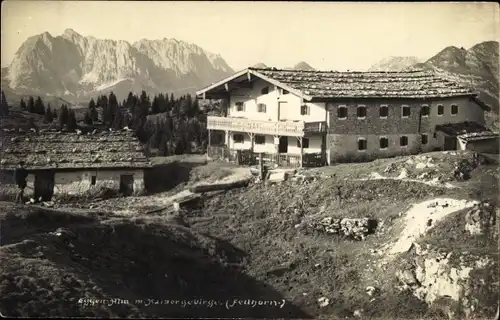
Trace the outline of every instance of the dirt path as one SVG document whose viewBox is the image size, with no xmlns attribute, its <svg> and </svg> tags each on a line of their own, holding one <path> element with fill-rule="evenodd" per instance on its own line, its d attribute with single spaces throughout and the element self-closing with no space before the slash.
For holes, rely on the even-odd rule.
<svg viewBox="0 0 500 320">
<path fill-rule="evenodd" d="M 432 186 L 441 186 L 450 189 L 455 188 L 457 187 L 452 184 L 447 182 L 440 182 L 438 179 L 428 180 L 411 179 L 406 177 L 405 171 L 401 171 L 403 172 L 397 177 L 389 177 L 383 176 L 380 174 L 376 172 L 372 172 L 369 178 L 353 179 L 356 180 L 364 181 L 369 180 L 399 180 L 411 182 L 420 183 Z"/>
<path fill-rule="evenodd" d="M 186 186 L 184 190 L 172 194 L 172 191 L 164 192 L 151 195 L 136 197 L 131 197 L 116 199 L 112 199 L 100 202 L 96 207 L 110 207 L 115 214 L 124 215 L 133 215 L 139 213 L 162 208 L 168 209 L 172 205 L 175 200 L 188 196 L 192 194 L 187 188 L 203 184 L 208 184 L 212 185 L 222 183 L 230 183 L 252 178 L 250 168 L 238 167 L 226 168 L 232 171 L 232 174 L 223 178 L 208 182 L 204 180 L 190 185 Z"/>
</svg>

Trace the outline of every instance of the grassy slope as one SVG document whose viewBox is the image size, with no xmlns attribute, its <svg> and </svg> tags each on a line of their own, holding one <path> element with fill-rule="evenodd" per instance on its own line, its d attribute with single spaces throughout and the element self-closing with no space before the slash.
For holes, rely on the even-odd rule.
<svg viewBox="0 0 500 320">
<path fill-rule="evenodd" d="M 2 246 L 0 250 L 0 263 L 4 266 L 0 271 L 0 310 L 6 316 L 60 316 L 141 317 L 153 316 L 188 317 L 207 315 L 218 317 L 233 317 L 247 314 L 254 317 L 269 315 L 280 317 L 290 314 L 300 317 L 306 316 L 290 304 L 280 309 L 239 307 L 228 310 L 224 306 L 212 307 L 190 307 L 159 305 L 144 306 L 134 300 L 139 299 L 186 299 L 201 298 L 222 301 L 228 299 L 252 297 L 281 300 L 281 295 L 271 288 L 239 272 L 240 266 L 245 259 L 244 253 L 225 242 L 190 230 L 174 220 L 148 218 L 127 220 L 104 215 L 100 218 L 85 218 L 66 213 L 57 213 L 34 207 L 18 207 L 1 202 L 2 212 Z M 118 298 L 130 300 L 129 304 L 85 306 L 78 304 L 78 298 Z M 46 232 L 63 224 L 75 237 L 55 236 Z M 30 231 L 22 227 L 24 223 L 30 223 Z"/>
<path fill-rule="evenodd" d="M 202 212 L 196 212 L 190 220 L 195 229 L 205 230 L 230 242 L 249 254 L 249 263 L 245 271 L 259 280 L 267 282 L 311 315 L 328 318 L 351 316 L 354 310 L 363 308 L 365 316 L 386 319 L 404 318 L 408 319 L 427 315 L 428 309 L 415 298 L 398 292 L 394 288 L 395 280 L 393 274 L 397 266 L 381 265 L 378 257 L 374 257 L 370 251 L 396 238 L 401 228 L 399 213 L 404 212 L 411 204 L 440 196 L 462 199 L 488 199 L 495 205 L 498 191 L 496 178 L 490 172 L 497 169 L 495 165 L 479 167 L 473 171 L 471 181 L 459 183 L 460 189 L 448 189 L 401 181 L 345 181 L 344 177 L 358 177 L 375 170 L 379 172 L 394 158 L 363 165 L 347 165 L 318 169 L 320 173 L 338 177 L 318 180 L 306 185 L 294 185 L 290 182 L 274 186 L 256 185 L 245 191 L 234 190 L 212 200 Z M 314 216 L 318 217 L 325 216 L 354 217 L 369 216 L 379 219 L 383 224 L 377 235 L 368 237 L 365 242 L 357 242 L 316 234 L 294 226 L 302 221 L 309 221 Z M 452 237 L 453 232 L 462 232 L 465 223 L 463 219 L 460 223 L 442 233 L 443 241 L 454 241 L 452 247 L 468 239 Z M 381 288 L 382 295 L 372 302 L 365 292 L 367 285 Z M 346 199 L 340 204 L 332 194 L 340 184 Z M 330 305 L 324 308 L 318 308 L 316 301 L 321 295 L 330 298 Z M 443 161 L 442 166 L 448 168 L 449 161 Z M 485 191 L 478 195 L 477 189 Z M 491 245 L 487 252 L 493 251 Z M 476 243 L 479 247 L 485 243 Z"/>
</svg>

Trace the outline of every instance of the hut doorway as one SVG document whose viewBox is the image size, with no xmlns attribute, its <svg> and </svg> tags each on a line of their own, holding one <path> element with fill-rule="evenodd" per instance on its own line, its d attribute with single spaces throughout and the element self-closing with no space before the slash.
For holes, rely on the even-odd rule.
<svg viewBox="0 0 500 320">
<path fill-rule="evenodd" d="M 282 136 L 279 138 L 278 153 L 288 153 L 288 136 Z"/>
<path fill-rule="evenodd" d="M 133 175 L 127 174 L 129 175 L 120 175 L 120 187 L 119 192 L 125 196 L 129 196 L 132 195 L 134 190 L 133 189 L 134 180 Z"/>
<path fill-rule="evenodd" d="M 43 170 L 35 173 L 34 190 L 34 196 L 35 200 L 39 200 L 40 196 L 42 199 L 42 201 L 50 201 L 53 195 L 54 191 L 54 182 L 55 172 L 48 170 Z"/>
<path fill-rule="evenodd" d="M 454 137 L 445 136 L 444 139 L 444 149 L 445 151 L 452 150 L 457 150 L 457 139 L 458 138 Z"/>
</svg>

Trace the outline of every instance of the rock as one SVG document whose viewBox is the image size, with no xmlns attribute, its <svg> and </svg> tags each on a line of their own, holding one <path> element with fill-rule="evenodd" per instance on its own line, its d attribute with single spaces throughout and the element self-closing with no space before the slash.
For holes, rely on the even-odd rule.
<svg viewBox="0 0 500 320">
<path fill-rule="evenodd" d="M 471 235 L 475 235 L 484 234 L 491 226 L 495 224 L 495 217 L 490 206 L 486 206 L 483 204 L 479 204 L 474 207 L 466 213 L 465 220 L 465 230 L 469 232 Z"/>
<path fill-rule="evenodd" d="M 406 168 L 403 168 L 401 171 L 401 172 L 397 178 L 398 179 L 404 179 L 408 177 L 408 172 Z"/>
<path fill-rule="evenodd" d="M 320 307 L 321 308 L 325 307 L 329 305 L 329 299 L 325 297 L 321 297 L 317 300 Z"/>
<path fill-rule="evenodd" d="M 393 163 L 389 163 L 391 164 L 387 165 L 383 172 L 385 173 L 389 173 L 395 170 L 396 169 L 396 165 Z"/>
<path fill-rule="evenodd" d="M 427 168 L 427 164 L 426 163 L 422 163 L 420 162 L 416 164 L 415 168 L 418 169 L 422 169 Z"/>
<path fill-rule="evenodd" d="M 370 296 L 374 296 L 377 292 L 378 291 L 375 287 L 371 286 L 368 286 L 365 290 L 368 295 Z"/>
<path fill-rule="evenodd" d="M 415 274 L 412 270 L 408 269 L 404 269 L 406 270 L 398 271 L 396 275 L 400 282 L 411 287 L 418 284 L 418 279 L 417 279 Z"/>
<path fill-rule="evenodd" d="M 363 314 L 363 309 L 358 309 L 354 311 L 353 314 L 356 317 L 361 318 Z"/>
<path fill-rule="evenodd" d="M 370 230 L 371 224 L 373 220 L 369 218 L 362 218 L 358 219 L 325 217 L 318 222 L 312 224 L 313 228 L 319 231 L 324 232 L 331 234 L 341 235 L 352 238 L 358 240 L 364 240 L 367 234 L 371 233 L 374 230 Z"/>
</svg>

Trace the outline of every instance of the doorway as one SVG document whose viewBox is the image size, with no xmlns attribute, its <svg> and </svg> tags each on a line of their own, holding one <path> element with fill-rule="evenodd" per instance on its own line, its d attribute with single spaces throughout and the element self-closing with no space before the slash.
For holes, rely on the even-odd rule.
<svg viewBox="0 0 500 320">
<path fill-rule="evenodd" d="M 54 192 L 54 188 L 55 174 L 52 170 L 43 170 L 35 172 L 34 191 L 34 196 L 35 200 L 39 200 L 40 196 L 42 199 L 42 201 L 50 201 L 52 197 Z"/>
<path fill-rule="evenodd" d="M 119 192 L 125 196 L 129 196 L 132 195 L 134 190 L 133 189 L 134 180 L 133 175 L 129 174 L 125 175 L 120 175 L 120 185 Z"/>
<path fill-rule="evenodd" d="M 445 135 L 444 140 L 444 149 L 445 151 L 452 150 L 457 150 L 457 138 L 455 137 L 446 137 Z"/>
<path fill-rule="evenodd" d="M 288 136 L 282 136 L 279 138 L 278 153 L 288 153 Z"/>
</svg>

